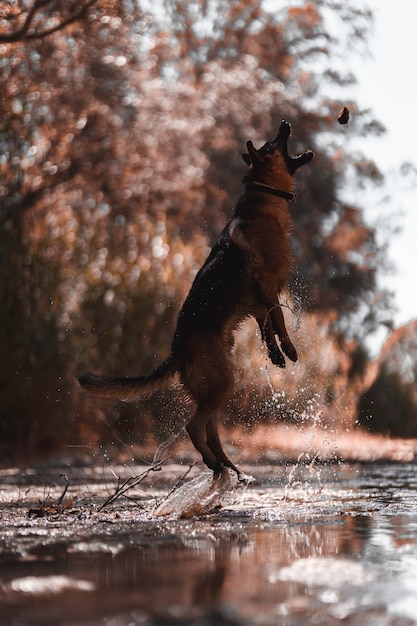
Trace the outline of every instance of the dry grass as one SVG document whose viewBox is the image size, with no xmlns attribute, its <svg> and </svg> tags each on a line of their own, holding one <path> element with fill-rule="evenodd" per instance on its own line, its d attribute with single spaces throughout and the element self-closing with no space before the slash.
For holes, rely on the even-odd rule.
<svg viewBox="0 0 417 626">
<path fill-rule="evenodd" d="M 379 461 L 412 462 L 417 458 L 417 439 L 394 439 L 387 436 L 369 434 L 362 430 L 355 430 L 340 432 L 314 426 L 300 427 L 282 424 L 274 425 L 269 424 L 256 427 L 247 434 L 237 428 L 225 431 L 222 438 L 227 446 L 236 448 L 236 456 L 246 462 L 250 461 L 259 460 L 270 462 L 278 462 L 316 459 L 320 461 L 337 460 L 357 462 L 375 462 Z"/>
<path fill-rule="evenodd" d="M 384 462 L 398 462 L 409 463 L 417 461 L 417 439 L 395 439 L 388 436 L 370 434 L 361 429 L 340 431 L 314 425 L 262 424 L 249 429 L 242 426 L 221 428 L 221 438 L 225 449 L 230 458 L 238 465 L 245 463 L 262 463 L 275 464 L 301 462 L 329 462 L 340 461 L 357 463 Z M 202 461 L 186 435 L 182 437 L 177 443 L 164 452 L 174 461 L 185 462 Z M 143 456 L 151 458 L 155 449 L 149 442 L 145 449 L 140 450 Z"/>
</svg>

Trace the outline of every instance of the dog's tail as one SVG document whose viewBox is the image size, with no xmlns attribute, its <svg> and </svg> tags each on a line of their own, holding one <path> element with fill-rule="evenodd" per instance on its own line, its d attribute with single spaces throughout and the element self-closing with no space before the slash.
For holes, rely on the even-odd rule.
<svg viewBox="0 0 417 626">
<path fill-rule="evenodd" d="M 92 395 L 108 398 L 118 399 L 126 402 L 141 398 L 142 399 L 147 398 L 152 395 L 155 391 L 166 386 L 172 379 L 176 371 L 176 366 L 171 355 L 156 369 L 149 376 L 144 376 L 129 378 L 106 376 L 102 376 L 87 372 L 77 377 L 80 384 L 86 392 Z"/>
</svg>

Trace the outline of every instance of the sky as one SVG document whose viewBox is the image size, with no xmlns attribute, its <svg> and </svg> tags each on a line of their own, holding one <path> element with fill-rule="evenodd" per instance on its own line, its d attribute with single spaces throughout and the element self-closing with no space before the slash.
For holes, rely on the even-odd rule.
<svg viewBox="0 0 417 626">
<path fill-rule="evenodd" d="M 373 0 L 368 3 L 374 11 L 375 21 L 369 40 L 370 57 L 354 61 L 353 69 L 358 81 L 356 99 L 362 108 L 372 108 L 376 118 L 384 124 L 386 132 L 382 137 L 371 140 L 367 139 L 364 148 L 369 156 L 374 159 L 386 177 L 387 189 L 392 199 L 388 204 L 369 207 L 369 216 L 382 224 L 389 213 L 393 213 L 395 224 L 402 228 L 400 233 L 391 237 L 388 252 L 396 273 L 383 276 L 380 282 L 395 293 L 395 304 L 398 310 L 394 317 L 394 323 L 398 326 L 417 317 L 417 175 L 401 181 L 396 173 L 403 162 L 412 162 L 417 169 L 417 31 L 417 0 Z"/>
</svg>

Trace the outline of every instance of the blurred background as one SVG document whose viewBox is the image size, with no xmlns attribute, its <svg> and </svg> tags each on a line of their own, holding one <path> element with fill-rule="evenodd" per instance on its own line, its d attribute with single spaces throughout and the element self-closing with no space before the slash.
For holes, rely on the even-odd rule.
<svg viewBox="0 0 417 626">
<path fill-rule="evenodd" d="M 236 351 L 236 389 L 226 414 L 226 426 L 281 422 L 297 425 L 311 418 L 325 428 L 344 430 L 357 427 L 397 437 L 417 437 L 417 320 L 398 318 L 395 297 L 395 258 L 390 255 L 389 243 L 400 240 L 401 189 L 415 190 L 416 164 L 395 152 L 388 177 L 379 160 L 385 125 L 369 106 L 369 92 L 361 92 L 364 59 L 368 58 L 379 4 L 264 0 L 136 0 L 18 0 L 0 6 L 0 463 L 19 462 L 77 449 L 133 451 L 138 442 L 160 442 L 173 433 L 189 410 L 177 388 L 133 406 L 90 399 L 78 389 L 74 376 L 86 370 L 124 375 L 146 374 L 168 355 L 177 313 L 196 273 L 229 217 L 242 190 L 241 180 L 245 169 L 241 156 L 248 138 L 258 145 L 274 135 L 283 117 L 294 126 L 290 147 L 293 153 L 313 148 L 316 158 L 297 174 L 297 201 L 293 207 L 295 267 L 284 308 L 288 329 L 299 352 L 299 363 L 279 372 L 269 365 L 255 325 L 249 322 L 238 331 Z M 352 115 L 347 127 L 337 124 L 338 111 L 347 104 Z"/>
</svg>

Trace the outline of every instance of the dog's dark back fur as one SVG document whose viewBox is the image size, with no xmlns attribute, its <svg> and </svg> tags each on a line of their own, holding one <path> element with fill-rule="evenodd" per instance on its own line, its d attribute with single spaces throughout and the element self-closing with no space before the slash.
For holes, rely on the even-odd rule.
<svg viewBox="0 0 417 626">
<path fill-rule="evenodd" d="M 218 475 L 226 465 L 241 474 L 222 449 L 217 430 L 217 417 L 229 397 L 234 381 L 231 354 L 234 342 L 234 332 L 242 321 L 251 316 L 257 320 L 271 360 L 276 366 L 285 367 L 284 354 L 293 361 L 297 360 L 297 353 L 287 333 L 278 297 L 286 285 L 292 265 L 291 244 L 290 240 L 292 224 L 287 202 L 293 198 L 293 175 L 298 168 L 311 160 L 313 153 L 307 152 L 297 157 L 290 157 L 286 148 L 291 126 L 286 122 L 282 122 L 276 138 L 258 150 L 248 141 L 248 154 L 242 155 L 248 166 L 244 179 L 246 190 L 238 202 L 232 219 L 226 226 L 196 277 L 179 314 L 170 354 L 167 360 L 150 375 L 133 378 L 123 378 L 85 374 L 78 378 L 80 383 L 90 394 L 125 400 L 148 396 L 167 383 L 177 373 L 186 392 L 196 405 L 195 413 L 187 424 L 187 430 L 194 445 L 201 454 L 206 465 Z M 278 346 L 276 336 L 280 339 L 282 353 Z"/>
</svg>

